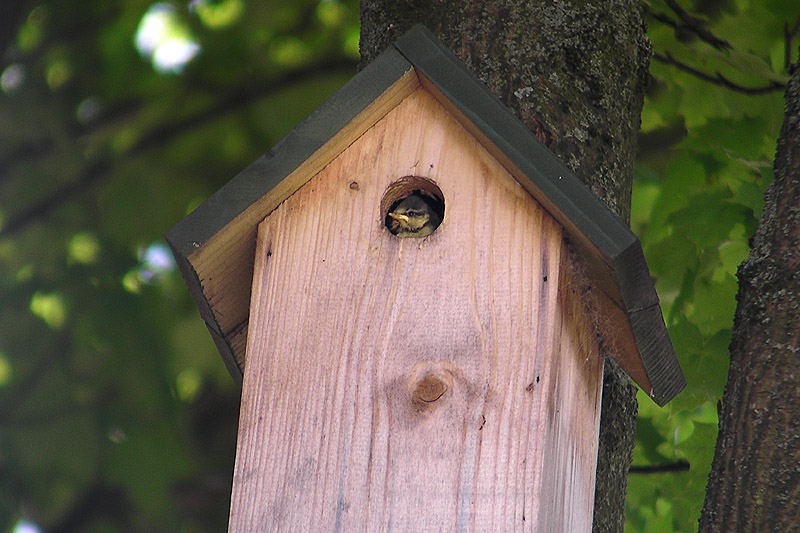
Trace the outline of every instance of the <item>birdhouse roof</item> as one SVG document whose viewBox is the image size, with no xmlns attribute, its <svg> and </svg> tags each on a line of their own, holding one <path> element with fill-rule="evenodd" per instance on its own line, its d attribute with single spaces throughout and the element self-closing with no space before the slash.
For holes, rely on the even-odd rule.
<svg viewBox="0 0 800 533">
<path fill-rule="evenodd" d="M 587 275 L 603 297 L 601 303 L 614 337 L 616 357 L 624 369 L 661 406 L 685 388 L 685 379 L 678 363 L 664 323 L 659 303 L 638 237 L 507 109 L 454 55 L 423 26 L 415 26 L 253 164 L 244 170 L 167 232 L 166 237 L 201 314 L 233 378 L 240 383 L 244 366 L 251 286 L 258 224 L 285 200 L 416 89 L 426 89 L 453 115 L 565 229 L 565 234 L 585 262 Z"/>
</svg>

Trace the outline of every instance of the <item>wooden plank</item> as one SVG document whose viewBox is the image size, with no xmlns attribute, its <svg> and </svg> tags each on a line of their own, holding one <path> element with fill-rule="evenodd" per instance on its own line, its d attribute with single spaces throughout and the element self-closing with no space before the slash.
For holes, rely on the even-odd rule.
<svg viewBox="0 0 800 533">
<path fill-rule="evenodd" d="M 415 67 L 423 84 L 481 143 L 563 227 L 588 264 L 588 273 L 597 287 L 604 292 L 603 305 L 615 304 L 623 313 L 609 308 L 608 312 L 624 320 L 624 325 L 614 325 L 622 337 L 613 343 L 621 351 L 614 356 L 657 403 L 663 405 L 683 389 L 686 384 L 662 317 L 657 295 L 638 239 L 621 219 L 613 213 L 551 152 L 424 26 L 418 25 L 398 40 L 395 46 Z"/>
<path fill-rule="evenodd" d="M 602 365 L 593 331 L 587 334 L 580 300 L 562 275 L 562 228 L 428 92 L 418 89 L 270 214 L 259 229 L 231 513 L 230 530 L 396 530 L 400 531 L 495 530 L 589 531 L 591 525 Z M 445 217 L 439 229 L 425 239 L 398 239 L 384 227 L 379 203 L 389 184 L 409 173 L 431 179 L 443 190 Z"/>
<path fill-rule="evenodd" d="M 619 289 L 613 266 L 614 259 L 608 256 L 594 243 L 536 187 L 535 182 L 531 180 L 502 152 L 470 121 L 428 80 L 422 76 L 422 84 L 482 145 L 491 155 L 501 163 L 508 172 L 512 176 L 564 227 L 572 245 L 578 250 L 581 260 L 586 262 L 583 272 L 591 278 L 592 285 L 597 288 L 594 304 L 598 306 L 597 316 L 607 317 L 603 322 L 603 336 L 610 355 L 614 358 L 640 387 L 659 403 L 667 401 L 663 394 L 656 394 L 640 353 L 639 344 L 627 313 L 625 301 Z M 680 392 L 681 386 L 675 393 Z"/>
<path fill-rule="evenodd" d="M 172 248 L 184 277 L 207 325 L 216 335 L 217 344 L 235 380 L 241 382 L 241 368 L 245 361 L 244 342 L 237 342 L 236 334 L 247 327 L 257 224 L 273 210 L 418 86 L 419 82 L 410 64 L 395 51 L 390 50 L 375 61 L 291 132 L 266 154 L 232 180 L 167 233 L 166 237 Z"/>
<path fill-rule="evenodd" d="M 557 403 L 553 406 L 558 412 L 558 416 L 548 418 L 547 439 L 545 444 L 542 495 L 543 500 L 551 499 L 548 505 L 544 505 L 535 530 L 544 532 L 591 531 L 594 508 L 595 478 L 602 394 L 602 378 L 604 362 L 595 332 L 594 316 L 587 306 L 586 280 L 576 279 L 575 265 L 569 264 L 574 258 L 574 254 L 562 253 L 559 286 L 558 315 L 562 321 L 559 330 L 559 355 L 554 361 L 555 370 L 551 373 L 553 397 Z M 566 498 L 557 497 L 568 492 L 576 493 Z"/>
</svg>

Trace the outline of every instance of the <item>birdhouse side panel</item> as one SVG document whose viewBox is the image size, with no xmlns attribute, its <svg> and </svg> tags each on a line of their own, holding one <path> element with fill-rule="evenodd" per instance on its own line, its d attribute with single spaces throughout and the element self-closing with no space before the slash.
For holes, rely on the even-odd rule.
<svg viewBox="0 0 800 533">
<path fill-rule="evenodd" d="M 597 333 L 596 310 L 586 303 L 594 297 L 580 265 L 571 264 L 579 258 L 567 248 L 563 248 L 559 282 L 558 315 L 560 322 L 557 344 L 557 355 L 551 375 L 554 404 L 552 410 L 556 416 L 549 417 L 544 462 L 548 467 L 543 470 L 542 493 L 551 496 L 552 500 L 538 517 L 538 531 L 591 531 L 594 508 L 595 482 L 602 394 L 602 380 L 604 361 L 600 348 L 600 338 Z"/>
</svg>

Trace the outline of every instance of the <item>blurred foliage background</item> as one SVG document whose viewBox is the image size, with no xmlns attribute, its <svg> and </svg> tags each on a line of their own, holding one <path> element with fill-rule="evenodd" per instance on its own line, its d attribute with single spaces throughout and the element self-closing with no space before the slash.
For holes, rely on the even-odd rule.
<svg viewBox="0 0 800 533">
<path fill-rule="evenodd" d="M 270 147 L 354 74 L 358 60 L 358 6 L 356 1 L 201 0 L 161 2 L 138 0 L 48 0 L 7 2 L 0 41 L 6 48 L 0 64 L 0 481 L 0 528 L 12 531 L 92 531 L 121 530 L 218 531 L 226 528 L 239 397 L 170 257 L 161 234 Z M 663 410 L 641 394 L 637 442 L 629 489 L 627 529 L 631 531 L 695 531 L 717 432 L 716 404 L 724 386 L 737 285 L 735 275 L 759 219 L 783 113 L 783 93 L 788 63 L 795 60 L 800 7 L 795 0 L 653 0 L 643 4 L 656 55 L 651 67 L 653 79 L 645 104 L 633 201 L 632 226 L 643 242 L 675 346 L 690 386 Z"/>
</svg>

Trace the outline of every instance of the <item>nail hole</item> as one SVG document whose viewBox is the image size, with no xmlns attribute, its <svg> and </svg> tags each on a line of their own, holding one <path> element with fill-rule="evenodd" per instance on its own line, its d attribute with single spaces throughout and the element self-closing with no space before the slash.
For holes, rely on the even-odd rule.
<svg viewBox="0 0 800 533">
<path fill-rule="evenodd" d="M 420 238 L 428 236 L 438 228 L 444 217 L 445 204 L 441 189 L 431 180 L 417 176 L 406 176 L 390 184 L 383 196 L 380 207 L 383 220 L 386 227 L 392 234 L 402 238 Z"/>
</svg>

